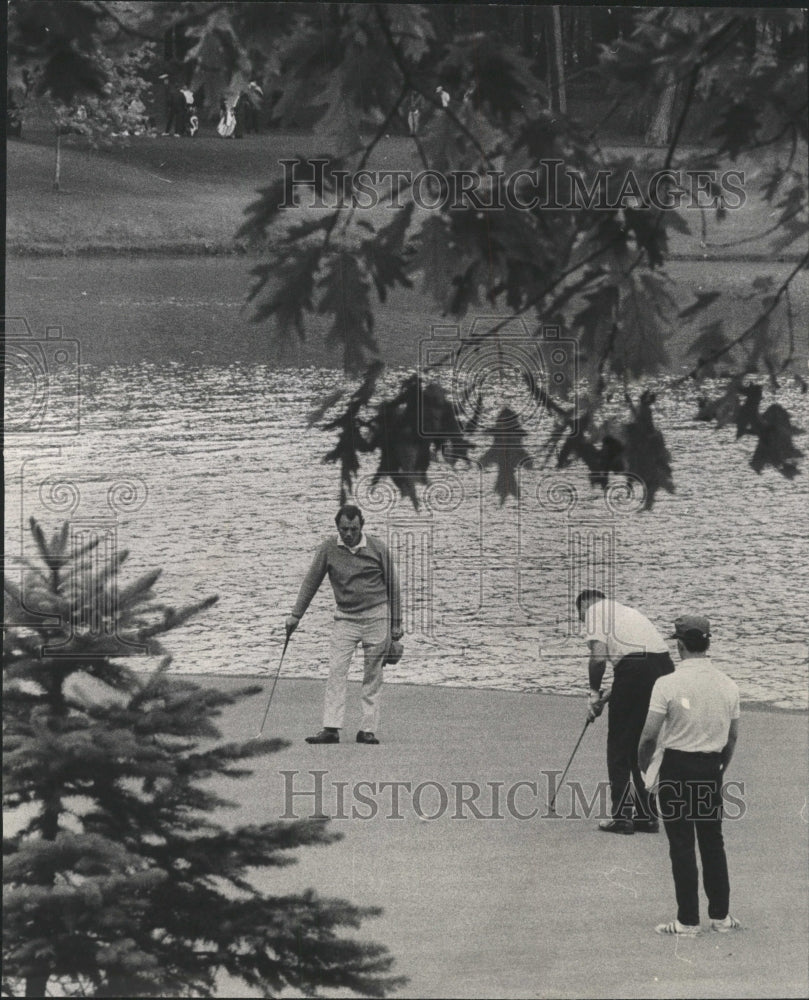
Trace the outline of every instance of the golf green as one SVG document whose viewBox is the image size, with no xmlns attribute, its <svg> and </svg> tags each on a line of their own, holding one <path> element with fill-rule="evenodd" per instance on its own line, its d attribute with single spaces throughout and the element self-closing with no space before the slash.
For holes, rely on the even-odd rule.
<svg viewBox="0 0 809 1000">
<path fill-rule="evenodd" d="M 585 707 L 580 698 L 396 685 L 385 689 L 380 746 L 358 746 L 352 724 L 358 722 L 359 685 L 350 684 L 346 728 L 339 746 L 309 746 L 303 738 L 319 728 L 323 682 L 279 680 L 264 735 L 290 740 L 287 749 L 257 760 L 252 778 L 217 789 L 240 806 L 223 815 L 223 822 L 251 823 L 323 812 L 345 838 L 333 847 L 299 851 L 299 864 L 285 870 L 255 871 L 256 884 L 273 893 L 313 888 L 320 894 L 385 908 L 383 917 L 366 923 L 356 935 L 385 943 L 396 957 L 396 972 L 410 977 L 401 997 L 802 997 L 809 987 L 805 948 L 808 932 L 809 834 L 807 797 L 807 715 L 743 707 L 738 750 L 730 769 L 724 831 L 731 878 L 731 911 L 744 925 L 738 933 L 718 934 L 709 930 L 703 900 L 703 935 L 693 940 L 669 940 L 654 934 L 654 925 L 674 918 L 675 903 L 665 835 L 608 836 L 597 831 L 598 807 L 587 818 L 586 805 L 568 786 L 576 781 L 587 801 L 595 800 L 605 773 L 606 722 L 589 727 L 557 799 L 558 819 L 547 813 L 548 780 L 558 780 L 582 727 Z M 269 669 L 264 693 L 227 711 L 221 724 L 227 740 L 256 735 L 274 673 Z M 221 997 L 242 996 L 239 984 L 222 979 Z M 206 678 L 202 683 L 235 686 L 236 679 Z"/>
</svg>

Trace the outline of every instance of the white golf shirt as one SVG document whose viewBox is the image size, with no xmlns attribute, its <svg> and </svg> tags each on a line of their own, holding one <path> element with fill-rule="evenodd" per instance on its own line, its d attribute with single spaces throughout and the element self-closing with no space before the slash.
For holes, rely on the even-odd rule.
<svg viewBox="0 0 809 1000">
<path fill-rule="evenodd" d="M 709 657 L 693 657 L 679 662 L 674 672 L 658 679 L 654 684 L 648 711 L 665 715 L 665 721 L 658 743 L 658 747 L 688 752 L 717 753 L 723 750 L 727 742 L 730 722 L 740 717 L 740 700 L 738 686 L 726 674 L 714 667 Z"/>
<path fill-rule="evenodd" d="M 613 666 L 625 656 L 634 653 L 664 653 L 668 651 L 664 639 L 652 623 L 640 612 L 616 601 L 607 599 L 594 602 L 586 611 L 584 624 L 586 642 L 595 640 L 605 644 L 607 649 L 607 655 Z"/>
</svg>

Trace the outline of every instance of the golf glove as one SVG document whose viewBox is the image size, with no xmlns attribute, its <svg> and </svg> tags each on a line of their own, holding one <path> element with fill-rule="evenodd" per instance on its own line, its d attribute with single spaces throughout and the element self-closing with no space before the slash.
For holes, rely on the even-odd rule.
<svg viewBox="0 0 809 1000">
<path fill-rule="evenodd" d="M 287 636 L 291 635 L 299 625 L 300 619 L 296 616 L 290 614 L 287 618 L 285 624 L 286 632 Z"/>
</svg>

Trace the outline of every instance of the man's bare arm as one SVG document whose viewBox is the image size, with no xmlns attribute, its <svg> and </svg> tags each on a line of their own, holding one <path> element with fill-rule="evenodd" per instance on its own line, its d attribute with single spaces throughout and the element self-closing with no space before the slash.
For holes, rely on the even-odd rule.
<svg viewBox="0 0 809 1000">
<path fill-rule="evenodd" d="M 723 772 L 726 771 L 733 756 L 738 736 L 739 720 L 734 718 L 730 723 L 730 727 L 727 742 L 722 751 L 722 766 Z"/>
<path fill-rule="evenodd" d="M 666 715 L 660 712 L 649 711 L 645 723 L 638 745 L 638 767 L 644 773 L 648 768 L 654 754 L 660 732 Z"/>
<path fill-rule="evenodd" d="M 589 642 L 590 652 L 590 656 L 588 668 L 589 678 L 589 684 L 592 691 L 598 692 L 601 688 L 601 683 L 606 667 L 608 654 L 606 644 L 598 640 L 592 640 Z"/>
</svg>

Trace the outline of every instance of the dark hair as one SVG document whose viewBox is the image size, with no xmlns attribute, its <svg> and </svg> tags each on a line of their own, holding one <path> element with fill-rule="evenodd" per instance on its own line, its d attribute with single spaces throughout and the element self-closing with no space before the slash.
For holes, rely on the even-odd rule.
<svg viewBox="0 0 809 1000">
<path fill-rule="evenodd" d="M 677 637 L 683 644 L 687 651 L 694 653 L 699 653 L 707 651 L 710 645 L 710 637 L 702 635 L 696 632 L 690 632 L 685 635 L 678 635 Z"/>
<path fill-rule="evenodd" d="M 335 525 L 339 524 L 340 517 L 344 516 L 351 520 L 359 517 L 361 527 L 364 523 L 364 518 L 360 508 L 352 504 L 343 504 L 339 508 L 335 517 Z"/>
<path fill-rule="evenodd" d="M 599 590 L 595 589 L 589 589 L 581 591 L 576 599 L 577 611 L 581 612 L 581 606 L 584 601 L 603 600 L 605 599 L 605 594 Z"/>
</svg>

